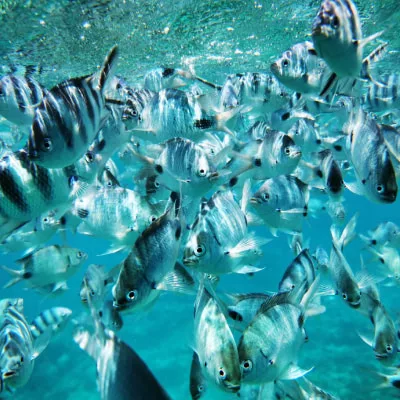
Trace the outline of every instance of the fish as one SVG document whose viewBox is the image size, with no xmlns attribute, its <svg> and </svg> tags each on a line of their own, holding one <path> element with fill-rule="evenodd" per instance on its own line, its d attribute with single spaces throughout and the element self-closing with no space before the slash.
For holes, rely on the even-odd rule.
<svg viewBox="0 0 400 400">
<path fill-rule="evenodd" d="M 94 190 L 89 190 L 86 195 L 76 199 L 71 209 L 72 214 L 80 219 L 81 222 L 77 228 L 78 232 L 85 235 L 100 237 L 113 242 L 109 252 L 115 252 L 128 249 L 132 246 L 143 230 L 147 227 L 164 212 L 165 205 L 151 204 L 146 197 L 133 190 L 116 186 L 118 187 L 101 187 Z"/>
<path fill-rule="evenodd" d="M 256 315 L 241 336 L 238 346 L 239 358 L 242 371 L 242 383 L 261 384 L 275 381 L 277 379 L 295 379 L 306 374 L 308 371 L 303 370 L 296 365 L 298 354 L 307 337 L 304 328 L 306 306 L 319 284 L 319 279 L 316 279 L 302 300 L 299 304 L 297 290 L 287 293 L 281 293 L 271 297 L 268 301 L 263 304 Z"/>
<path fill-rule="evenodd" d="M 34 340 L 29 324 L 24 315 L 23 298 L 18 299 L 4 299 L 0 300 L 0 308 L 1 312 L 0 325 L 0 395 L 13 394 L 17 390 L 27 384 L 32 374 L 35 360 L 46 347 L 49 342 L 47 335 L 40 335 Z"/>
<path fill-rule="evenodd" d="M 302 155 L 302 159 L 308 156 L 317 151 L 321 148 L 322 142 L 319 132 L 313 120 L 303 118 L 297 121 L 291 126 L 287 132 L 288 136 L 290 136 L 296 144 L 298 146 L 301 148 Z"/>
<path fill-rule="evenodd" d="M 88 161 L 85 154 L 77 164 L 61 169 L 48 169 L 31 162 L 26 151 L 22 149 L 4 156 L 0 161 L 0 216 L 6 220 L 23 222 L 27 222 L 36 218 L 46 212 L 64 205 L 86 190 L 90 182 L 80 177 L 91 179 L 96 177 L 98 164 Z"/>
<path fill-rule="evenodd" d="M 120 314 L 115 308 L 112 300 L 106 300 L 103 304 L 98 312 L 99 314 L 99 318 L 106 328 L 111 330 L 115 332 L 120 330 L 123 326 L 123 321 Z"/>
<path fill-rule="evenodd" d="M 196 352 L 193 352 L 191 367 L 190 372 L 190 382 L 189 387 L 191 395 L 192 400 L 199 400 L 206 393 L 207 389 L 207 382 L 202 372 L 202 368 L 200 364 L 199 358 Z"/>
<path fill-rule="evenodd" d="M 317 53 L 312 42 L 307 41 L 293 45 L 271 64 L 271 71 L 278 80 L 287 87 L 292 90 L 299 93 L 316 95 L 320 94 L 332 72 L 324 60 L 316 55 Z"/>
<path fill-rule="evenodd" d="M 33 337 L 35 339 L 42 335 L 47 331 L 50 331 L 52 335 L 59 332 L 64 329 L 70 318 L 72 313 L 71 309 L 64 307 L 53 307 L 43 311 L 31 322 L 30 326 L 30 330 Z"/>
<path fill-rule="evenodd" d="M 123 102 L 122 113 L 122 121 L 125 126 L 129 131 L 134 129 L 140 127 L 143 120 L 143 114 L 145 107 L 149 105 L 154 96 L 155 96 L 156 92 L 146 89 L 130 89 L 130 88 L 126 90 L 125 98 Z"/>
<path fill-rule="evenodd" d="M 60 221 L 55 214 L 53 210 L 45 213 L 31 221 L 23 223 L 15 229 L 2 240 L 0 244 L 0 250 L 4 253 L 24 251 L 28 254 L 49 240 L 61 227 Z"/>
<path fill-rule="evenodd" d="M 7 272 L 13 277 L 4 287 L 9 287 L 23 280 L 29 287 L 41 287 L 65 281 L 75 273 L 87 259 L 88 255 L 84 252 L 78 249 L 66 246 L 54 245 L 48 245 L 16 261 L 22 268 L 18 270 L 12 269 L 5 266 L 0 267 Z"/>
<path fill-rule="evenodd" d="M 269 241 L 256 237 L 248 231 L 245 208 L 237 203 L 232 191 L 217 191 L 202 208 L 191 229 L 184 251 L 183 264 L 201 272 L 205 272 L 215 275 L 230 273 L 247 273 L 260 271 L 257 264 L 263 254 L 260 247 Z"/>
<path fill-rule="evenodd" d="M 275 389 L 276 393 L 279 393 L 280 398 L 286 398 L 300 400 L 338 400 L 338 398 L 327 392 L 314 384 L 303 376 L 296 380 L 285 381 L 283 380 L 278 380 L 275 385 Z"/>
<path fill-rule="evenodd" d="M 182 231 L 182 224 L 180 218 L 180 197 L 174 193 L 171 200 L 172 204 L 164 214 L 153 222 L 143 231 L 134 244 L 130 253 L 123 262 L 120 273 L 112 290 L 114 306 L 118 311 L 136 310 L 145 309 L 153 304 L 158 298 L 162 290 L 173 290 L 185 292 L 194 283 L 191 277 L 177 261 L 180 246 Z"/>
<path fill-rule="evenodd" d="M 396 248 L 400 248 L 400 230 L 399 226 L 395 223 L 391 221 L 386 221 L 381 223 L 373 230 L 368 232 L 368 236 L 361 234 L 359 235 L 362 240 L 371 247 L 375 247 L 379 248 L 383 246 Z"/>
<path fill-rule="evenodd" d="M 203 137 L 205 131 L 211 129 L 225 132 L 233 136 L 233 134 L 225 124 L 244 109 L 239 107 L 234 109 L 212 115 L 206 112 L 196 97 L 177 89 L 164 89 L 155 94 L 143 109 L 141 116 L 142 120 L 138 127 L 133 129 L 132 133 L 135 137 L 158 143 L 177 137 L 185 138 L 196 141 Z"/>
<path fill-rule="evenodd" d="M 106 293 L 106 286 L 114 282 L 119 272 L 120 266 L 118 265 L 112 269 L 108 272 L 106 272 L 104 266 L 96 264 L 90 264 L 87 269 L 84 276 L 80 289 L 80 296 L 82 303 L 87 304 L 88 302 L 88 298 L 90 295 L 92 303 L 96 306 L 99 301 L 103 303 Z"/>
<path fill-rule="evenodd" d="M 231 171 L 231 182 L 236 182 L 239 175 L 244 179 L 248 177 L 258 180 L 263 180 L 275 177 L 279 175 L 289 174 L 295 170 L 299 163 L 302 155 L 300 147 L 296 145 L 292 138 L 280 131 L 270 130 L 266 136 L 262 139 L 250 141 L 244 145 L 240 151 L 232 153 L 232 158 L 226 167 Z"/>
<path fill-rule="evenodd" d="M 358 77 L 362 71 L 363 65 L 363 52 L 365 45 L 381 35 L 383 31 L 374 34 L 368 37 L 362 37 L 361 23 L 357 8 L 351 0 L 323 0 L 312 25 L 312 39 L 315 51 L 328 65 L 333 72 L 329 80 L 328 85 L 337 77 Z M 326 89 L 321 92 L 326 92 Z"/>
<path fill-rule="evenodd" d="M 193 197 L 198 198 L 204 195 L 224 179 L 225 173 L 221 176 L 221 172 L 212 158 L 208 156 L 204 150 L 194 142 L 188 139 L 178 137 L 150 147 L 157 154 L 156 158 L 138 155 L 139 159 L 144 161 L 147 165 L 148 171 L 143 171 L 149 176 L 156 176 L 159 183 L 172 191 L 179 192 L 183 195 L 187 195 Z"/>
<path fill-rule="evenodd" d="M 70 79 L 59 84 L 49 90 L 36 110 L 27 146 L 30 159 L 40 166 L 48 168 L 62 168 L 75 162 L 82 156 L 99 131 L 108 113 L 103 92 L 108 80 L 112 74 L 118 57 L 118 47 L 114 46 L 109 52 L 99 73 L 79 78 Z"/>
<path fill-rule="evenodd" d="M 162 400 L 170 400 L 171 398 L 155 377 L 147 365 L 135 351 L 123 341 L 117 337 L 113 331 L 106 329 L 97 315 L 96 310 L 92 308 L 89 299 L 89 304 L 91 308 L 91 314 L 95 324 L 95 332 L 91 333 L 88 329 L 80 325 L 77 326 L 73 335 L 74 340 L 82 350 L 84 350 L 96 362 L 97 378 L 97 385 L 100 396 L 102 400 L 131 399 L 144 400 L 150 398 Z"/>
<path fill-rule="evenodd" d="M 20 126 L 30 126 L 32 123 L 36 109 L 47 94 L 47 90 L 32 76 L 33 70 L 32 68 L 28 68 L 24 76 L 20 76 L 12 72 L 4 76 L 0 80 L 0 115 L 1 115 L 11 122 Z"/>
<path fill-rule="evenodd" d="M 399 350 L 399 339 L 397 334 L 397 330 L 393 321 L 383 305 L 379 300 L 372 299 L 373 307 L 370 313 L 370 319 L 374 326 L 374 336 L 372 337 L 359 333 L 361 339 L 373 349 L 375 354 L 375 358 L 384 366 L 391 366 L 396 362 L 397 354 Z"/>
<path fill-rule="evenodd" d="M 223 313 L 215 297 L 205 287 L 201 282 L 195 304 L 194 343 L 194 350 L 197 354 L 202 373 L 210 384 L 217 387 L 223 391 L 232 393 L 236 393 L 240 390 L 241 374 L 238 353 L 234 338 Z"/>
<path fill-rule="evenodd" d="M 343 128 L 347 135 L 347 147 L 351 162 L 354 168 L 357 179 L 356 182 L 345 182 L 345 186 L 350 190 L 357 194 L 366 196 L 371 201 L 383 204 L 388 204 L 392 203 L 396 200 L 398 188 L 396 181 L 395 171 L 391 161 L 389 151 L 385 143 L 380 126 L 366 113 L 361 108 L 357 107 L 350 113 L 349 121 Z"/>
<path fill-rule="evenodd" d="M 304 218 L 308 213 L 308 203 L 310 195 L 308 185 L 292 175 L 281 175 L 274 178 L 267 179 L 254 194 L 250 201 L 251 207 L 257 216 L 261 218 L 274 235 L 279 230 L 293 234 L 301 232 Z"/>
</svg>

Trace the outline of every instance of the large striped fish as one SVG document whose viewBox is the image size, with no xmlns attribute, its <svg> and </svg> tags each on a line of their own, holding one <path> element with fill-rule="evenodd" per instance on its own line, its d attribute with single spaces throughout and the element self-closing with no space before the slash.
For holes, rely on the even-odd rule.
<svg viewBox="0 0 400 400">
<path fill-rule="evenodd" d="M 0 114 L 11 122 L 12 122 L 18 125 L 31 125 L 35 114 L 35 111 L 41 102 L 47 91 L 30 75 L 32 74 L 28 72 L 23 76 L 19 76 L 12 73 L 4 76 L 0 79 Z"/>
<path fill-rule="evenodd" d="M 79 78 L 70 79 L 55 86 L 47 93 L 35 114 L 28 143 L 29 157 L 39 165 L 49 168 L 62 168 L 78 160 L 84 153 L 97 134 L 108 115 L 107 109 L 105 105 L 104 88 L 117 61 L 118 49 L 115 45 L 107 56 L 99 74 L 94 74 Z"/>
</svg>

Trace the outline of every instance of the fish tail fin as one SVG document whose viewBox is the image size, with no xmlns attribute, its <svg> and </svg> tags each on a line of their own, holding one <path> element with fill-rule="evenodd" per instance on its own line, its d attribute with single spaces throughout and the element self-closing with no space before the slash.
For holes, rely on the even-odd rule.
<svg viewBox="0 0 400 400">
<path fill-rule="evenodd" d="M 235 134 L 227 127 L 227 123 L 235 117 L 237 117 L 240 113 L 244 113 L 248 112 L 252 108 L 248 107 L 240 106 L 229 110 L 218 113 L 214 118 L 215 118 L 216 128 L 218 130 L 223 131 L 235 138 Z"/>
<path fill-rule="evenodd" d="M 105 85 L 113 70 L 116 64 L 118 57 L 118 53 L 119 53 L 117 45 L 114 45 L 106 57 L 101 70 L 100 72 L 99 81 L 99 86 L 100 90 L 103 90 Z"/>
<path fill-rule="evenodd" d="M 80 326 L 75 329 L 73 336 L 74 341 L 78 344 L 80 348 L 90 355 L 94 360 L 98 359 L 100 349 L 97 341 L 95 336 L 93 335 L 87 330 Z"/>
<path fill-rule="evenodd" d="M 339 232 L 337 226 L 333 225 L 331 227 L 331 233 L 333 241 L 337 247 L 341 250 L 351 242 L 356 236 L 355 230 L 358 216 L 357 212 L 350 220 L 343 230 L 340 236 L 339 237 Z"/>
<path fill-rule="evenodd" d="M 23 280 L 23 271 L 15 270 L 14 270 L 3 265 L 1 265 L 0 268 L 2 269 L 11 275 L 13 278 L 2 287 L 4 288 L 8 288 Z"/>
</svg>

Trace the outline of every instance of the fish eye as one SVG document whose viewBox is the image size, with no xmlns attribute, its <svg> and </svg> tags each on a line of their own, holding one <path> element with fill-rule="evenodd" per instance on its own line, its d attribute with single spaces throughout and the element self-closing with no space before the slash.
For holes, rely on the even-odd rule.
<svg viewBox="0 0 400 400">
<path fill-rule="evenodd" d="M 286 155 L 289 155 L 290 153 L 291 152 L 289 147 L 285 147 L 284 151 Z"/>
<path fill-rule="evenodd" d="M 149 219 L 150 223 L 154 222 L 157 218 L 153 215 L 152 216 L 151 215 Z"/>
<path fill-rule="evenodd" d="M 93 297 L 95 294 L 94 290 L 91 290 L 90 293 L 91 296 Z"/>
<path fill-rule="evenodd" d="M 291 289 L 294 289 L 295 287 L 295 285 L 293 283 L 291 286 Z"/>
<path fill-rule="evenodd" d="M 24 362 L 24 358 L 22 355 L 20 358 L 20 363 L 22 364 Z"/>
<path fill-rule="evenodd" d="M 334 16 L 331 23 L 332 27 L 336 28 L 339 27 L 340 22 L 338 17 L 336 16 Z"/>
<path fill-rule="evenodd" d="M 47 138 L 44 138 L 43 143 L 43 150 L 47 151 L 51 151 L 52 149 L 52 143 L 51 139 Z"/>
<path fill-rule="evenodd" d="M 224 380 L 225 378 L 226 380 L 226 374 L 223 368 L 220 368 L 219 373 L 220 378 Z"/>
<path fill-rule="evenodd" d="M 198 247 L 194 250 L 194 254 L 198 257 L 203 257 L 206 252 L 205 246 L 203 245 L 198 245 Z"/>
<path fill-rule="evenodd" d="M 199 392 L 203 392 L 204 390 L 204 386 L 200 384 L 200 385 L 197 386 L 198 393 Z"/>
<path fill-rule="evenodd" d="M 286 94 L 284 92 L 280 92 L 280 97 L 285 97 Z"/>
<path fill-rule="evenodd" d="M 268 201 L 270 198 L 270 197 L 269 193 L 266 193 L 266 192 L 262 194 L 262 198 L 264 201 Z"/>
<path fill-rule="evenodd" d="M 94 161 L 94 157 L 93 153 L 89 151 L 88 153 L 87 151 L 85 158 L 88 163 L 92 163 Z"/>
<path fill-rule="evenodd" d="M 49 221 L 49 220 L 46 216 L 43 220 L 44 223 L 48 223 Z"/>
<path fill-rule="evenodd" d="M 160 184 L 158 181 L 154 181 L 154 186 L 157 188 L 159 188 Z"/>
<path fill-rule="evenodd" d="M 206 176 L 207 173 L 205 169 L 203 169 L 203 168 L 198 171 L 198 176 L 202 177 Z"/>
<path fill-rule="evenodd" d="M 282 63 L 282 64 L 284 67 L 288 67 L 289 65 L 290 64 L 288 59 L 284 59 Z"/>
<path fill-rule="evenodd" d="M 252 370 L 253 365 L 251 360 L 245 360 L 244 362 L 243 360 L 242 366 L 244 371 L 248 371 L 247 372 Z"/>
<path fill-rule="evenodd" d="M 347 300 L 347 294 L 343 293 L 342 296 L 344 300 Z"/>
<path fill-rule="evenodd" d="M 383 185 L 379 184 L 376 186 L 376 189 L 378 193 L 382 193 L 384 190 L 384 189 Z"/>
<path fill-rule="evenodd" d="M 107 184 L 108 187 L 112 187 L 113 185 L 112 181 L 108 181 Z"/>
<path fill-rule="evenodd" d="M 275 362 L 271 359 L 268 361 L 269 365 L 273 365 L 274 363 Z"/>
<path fill-rule="evenodd" d="M 77 258 L 82 258 L 84 253 L 80 251 L 78 251 L 76 255 L 77 255 Z"/>
<path fill-rule="evenodd" d="M 135 299 L 136 295 L 136 291 L 132 290 L 133 291 L 129 291 L 126 296 L 126 299 L 129 301 L 133 301 Z"/>
<path fill-rule="evenodd" d="M 387 345 L 386 347 L 386 351 L 390 353 L 392 352 L 393 348 L 391 345 Z"/>
</svg>

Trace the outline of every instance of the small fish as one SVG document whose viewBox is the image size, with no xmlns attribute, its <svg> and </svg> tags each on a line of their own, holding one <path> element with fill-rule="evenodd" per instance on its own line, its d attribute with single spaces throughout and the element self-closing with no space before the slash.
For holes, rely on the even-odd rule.
<svg viewBox="0 0 400 400">
<path fill-rule="evenodd" d="M 295 365 L 300 350 L 307 337 L 304 330 L 305 310 L 308 303 L 320 282 L 317 278 L 299 305 L 296 290 L 289 293 L 281 293 L 272 297 L 264 303 L 250 324 L 244 331 L 238 345 L 239 359 L 240 359 L 244 383 L 262 384 L 274 381 L 278 379 L 295 379 L 308 373 Z"/>
<path fill-rule="evenodd" d="M 238 392 L 240 388 L 241 375 L 238 354 L 235 340 L 224 315 L 217 301 L 201 283 L 195 303 L 195 337 L 194 350 L 197 354 L 202 373 L 207 379 L 206 380 L 224 391 L 234 393 Z"/>
<path fill-rule="evenodd" d="M 179 252 L 182 230 L 180 215 L 180 200 L 174 192 L 172 198 L 173 204 L 162 216 L 157 219 L 147 228 L 142 233 L 136 241 L 129 255 L 123 262 L 122 268 L 115 285 L 113 286 L 112 291 L 114 306 L 118 311 L 143 309 L 148 307 L 156 301 L 162 290 L 186 291 L 188 286 L 193 285 L 193 280 L 180 264 L 175 265 Z"/>
<path fill-rule="evenodd" d="M 49 240 L 57 231 L 61 226 L 60 220 L 56 218 L 52 210 L 29 222 L 23 223 L 9 234 L 1 241 L 0 248 L 3 253 L 23 251 L 29 253 Z"/>
<path fill-rule="evenodd" d="M 212 158 L 208 156 L 202 148 L 192 141 L 184 138 L 174 138 L 160 144 L 151 146 L 151 149 L 157 153 L 156 159 L 148 156 L 137 156 L 147 164 L 148 171 L 144 171 L 147 175 L 152 176 L 156 175 L 159 183 L 170 190 L 194 197 L 200 197 L 204 195 L 219 183 L 225 174 L 222 176 Z"/>
<path fill-rule="evenodd" d="M 297 233 L 302 231 L 302 225 L 304 218 L 308 215 L 309 186 L 292 175 L 280 175 L 280 176 L 266 180 L 250 200 L 252 207 L 257 215 L 263 220 L 275 235 L 277 230 L 281 230 L 290 233 Z"/>
<path fill-rule="evenodd" d="M 271 72 L 277 77 L 280 82 L 293 91 L 301 93 L 319 95 L 325 85 L 327 80 L 331 74 L 331 71 L 323 59 L 317 56 L 313 43 L 307 41 L 293 45 L 290 49 L 286 50 L 275 62 L 271 64 Z"/>
<path fill-rule="evenodd" d="M 183 263 L 199 271 L 217 275 L 228 273 L 246 273 L 255 272 L 261 270 L 256 265 L 262 254 L 260 247 L 267 242 L 248 232 L 246 216 L 244 211 L 245 207 L 241 207 L 235 200 L 232 191 L 218 191 L 212 197 L 202 208 L 200 213 L 192 226 L 185 248 Z"/>
<path fill-rule="evenodd" d="M 86 304 L 88 303 L 88 299 L 89 295 L 93 304 L 96 306 L 99 300 L 102 304 L 106 293 L 106 286 L 114 282 L 119 272 L 119 264 L 108 272 L 106 272 L 104 266 L 95 264 L 90 264 L 87 269 L 81 284 L 80 293 L 80 297 L 82 302 Z"/>
<path fill-rule="evenodd" d="M 323 0 L 320 8 L 313 22 L 312 31 L 312 38 L 315 50 L 318 56 L 322 58 L 328 65 L 337 77 L 358 77 L 361 73 L 363 61 L 363 50 L 366 44 L 382 34 L 384 32 L 380 32 L 365 38 L 362 37 L 361 24 L 357 8 L 351 0 Z"/>
<path fill-rule="evenodd" d="M 303 118 L 294 123 L 290 128 L 287 133 L 301 149 L 302 153 L 302 159 L 303 159 L 314 152 L 318 151 L 320 149 L 322 141 L 319 133 L 315 123 L 313 120 Z"/>
<path fill-rule="evenodd" d="M 23 299 L 2 299 L 0 303 L 1 316 L 0 323 L 0 396 L 12 394 L 18 389 L 24 386 L 29 380 L 33 370 L 35 358 L 45 349 L 48 343 L 48 337 L 45 335 L 41 335 L 34 340 L 28 323 L 24 315 Z"/>
<path fill-rule="evenodd" d="M 72 314 L 72 310 L 64 307 L 54 307 L 41 312 L 31 323 L 30 328 L 33 338 L 35 339 L 42 335 L 49 330 L 52 335 L 59 332 L 64 328 Z"/>
<path fill-rule="evenodd" d="M 379 79 L 379 83 L 374 82 L 370 82 L 368 86 L 367 92 L 362 98 L 362 104 L 367 110 L 375 112 L 386 112 L 389 110 L 395 110 L 399 108 L 400 104 L 400 99 L 399 95 L 400 91 L 400 75 L 395 73 L 390 74 L 383 74 Z"/>
<path fill-rule="evenodd" d="M 42 287 L 59 282 L 63 282 L 77 272 L 79 268 L 86 260 L 88 256 L 87 254 L 78 249 L 65 246 L 51 245 L 40 249 L 16 261 L 22 268 L 18 270 L 11 269 L 4 266 L 0 266 L 14 278 L 3 287 L 9 287 L 21 281 L 25 281 L 29 287 Z"/>
<path fill-rule="evenodd" d="M 80 78 L 70 79 L 53 87 L 44 97 L 40 105 L 36 110 L 28 143 L 29 158 L 39 165 L 49 168 L 62 168 L 73 163 L 82 156 L 99 131 L 108 112 L 105 106 L 105 101 L 103 92 L 106 84 L 111 75 L 117 60 L 118 49 L 115 45 L 108 54 L 99 74 L 95 74 Z"/>
<path fill-rule="evenodd" d="M 399 346 L 399 340 L 394 322 L 382 304 L 379 300 L 373 300 L 374 305 L 372 310 L 370 313 L 370 319 L 374 326 L 374 334 L 373 338 L 360 334 L 361 339 L 371 347 L 374 351 L 376 359 L 382 364 L 386 366 L 391 366 L 396 362 L 397 354 L 400 349 Z"/>
<path fill-rule="evenodd" d="M 100 308 L 98 312 L 100 320 L 106 328 L 111 330 L 115 332 L 120 330 L 123 326 L 123 321 L 119 312 L 114 308 L 112 300 L 106 300 Z"/>
<path fill-rule="evenodd" d="M 371 247 L 375 247 L 379 248 L 383 246 L 391 247 L 396 248 L 400 248 L 400 229 L 398 225 L 391 221 L 387 221 L 380 224 L 373 230 L 368 232 L 368 236 L 360 234 L 360 238 Z"/>
<path fill-rule="evenodd" d="M 145 363 L 135 351 L 124 342 L 119 339 L 113 332 L 105 328 L 94 308 L 89 304 L 91 307 L 91 312 L 95 325 L 95 333 L 93 334 L 81 326 L 78 326 L 74 333 L 74 341 L 96 361 L 97 375 L 97 386 L 102 400 L 109 400 L 132 399 L 143 400 L 151 398 L 162 400 L 171 400 L 169 396 Z"/>
<path fill-rule="evenodd" d="M 145 107 L 149 105 L 156 92 L 146 89 L 130 89 L 126 91 L 122 115 L 122 120 L 127 129 L 131 130 L 139 127 L 143 120 L 143 114 Z"/>
<path fill-rule="evenodd" d="M 348 134 L 347 141 L 347 146 L 350 156 L 351 162 L 354 167 L 357 178 L 356 183 L 345 183 L 346 187 L 357 194 L 366 196 L 369 200 L 380 203 L 393 203 L 396 199 L 398 189 L 393 165 L 391 161 L 389 151 L 385 143 L 381 127 L 367 114 L 361 108 L 357 107 L 350 114 L 350 118 L 343 130 Z"/>
<path fill-rule="evenodd" d="M 189 387 L 192 399 L 193 400 L 199 400 L 203 396 L 207 389 L 207 382 L 202 372 L 202 368 L 200 364 L 199 358 L 196 352 L 193 352 L 190 374 L 190 382 Z"/>
<path fill-rule="evenodd" d="M 13 123 L 24 126 L 32 124 L 36 109 L 47 94 L 47 90 L 38 82 L 33 77 L 31 73 L 33 71 L 29 71 L 23 76 L 19 76 L 13 73 L 3 76 L 0 80 L 0 114 Z"/>
</svg>

